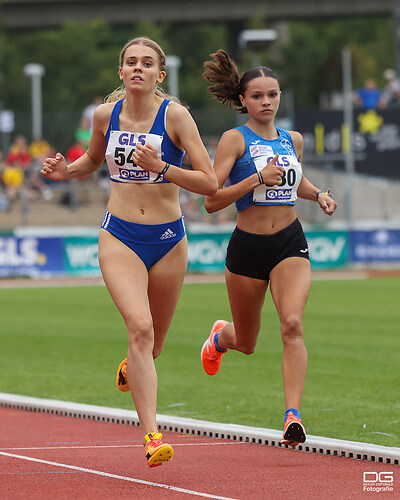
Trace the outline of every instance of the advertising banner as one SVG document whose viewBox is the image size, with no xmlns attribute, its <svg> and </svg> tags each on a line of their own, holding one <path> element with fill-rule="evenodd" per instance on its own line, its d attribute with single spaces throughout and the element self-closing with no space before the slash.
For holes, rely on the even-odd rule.
<svg viewBox="0 0 400 500">
<path fill-rule="evenodd" d="M 367 111 L 355 110 L 353 114 L 354 127 L 351 146 L 355 162 L 356 173 L 400 179 L 400 109 L 378 110 L 373 109 Z M 305 110 L 296 112 L 295 119 L 295 128 L 302 133 L 304 141 L 304 163 L 329 163 L 336 169 L 345 170 L 345 155 L 350 148 L 348 127 L 344 123 L 343 111 Z"/>
<path fill-rule="evenodd" d="M 100 269 L 98 259 L 98 237 L 78 237 L 64 237 L 63 256 L 65 267 L 65 271 L 67 275 L 83 275 L 87 276 L 100 274 Z"/>
<path fill-rule="evenodd" d="M 366 264 L 374 262 L 377 263 L 400 263 L 400 230 L 384 229 L 364 231 L 352 231 L 350 234 L 350 257 L 352 263 Z"/>
<path fill-rule="evenodd" d="M 41 277 L 76 275 L 86 276 L 101 275 L 98 260 L 98 236 L 44 237 L 27 236 L 23 237 L 0 235 L 0 277 L 20 276 Z M 309 246 L 311 266 L 313 270 L 344 268 L 350 265 L 377 263 L 400 264 L 400 230 L 388 229 L 375 229 L 377 230 L 337 231 L 305 231 Z M 188 272 L 210 273 L 224 272 L 225 266 L 226 249 L 231 235 L 230 231 L 219 232 L 188 233 Z"/>
<path fill-rule="evenodd" d="M 348 233 L 345 231 L 324 231 L 316 232 L 312 231 L 308 232 L 306 230 L 305 234 L 309 245 L 311 268 L 314 270 L 338 268 L 342 268 L 346 266 L 348 262 Z"/>
<path fill-rule="evenodd" d="M 212 233 L 188 234 L 189 255 L 188 272 L 224 272 L 225 266 L 226 249 L 232 232 L 225 233 Z M 309 245 L 311 265 L 312 269 L 323 269 L 342 268 L 346 266 L 348 262 L 348 236 L 346 231 L 323 231 L 317 232 L 311 231 L 306 233 L 306 237 Z"/>
<path fill-rule="evenodd" d="M 188 272 L 223 272 L 225 268 L 225 264 L 226 250 L 231 234 L 230 232 L 223 233 L 188 233 Z"/>
<path fill-rule="evenodd" d="M 45 277 L 59 275 L 63 275 L 65 272 L 63 261 L 63 239 L 56 237 L 43 238 L 41 237 L 28 237 L 0 236 L 0 277 L 13 276 L 27 276 L 36 277 L 41 276 Z"/>
</svg>

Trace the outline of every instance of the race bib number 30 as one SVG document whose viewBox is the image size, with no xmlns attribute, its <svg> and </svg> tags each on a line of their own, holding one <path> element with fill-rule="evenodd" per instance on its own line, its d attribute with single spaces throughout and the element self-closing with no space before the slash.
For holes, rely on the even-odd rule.
<svg viewBox="0 0 400 500">
<path fill-rule="evenodd" d="M 302 172 L 301 165 L 298 160 L 294 155 L 280 155 L 276 164 L 284 168 L 284 174 L 281 184 L 272 186 L 262 185 L 255 187 L 253 194 L 253 200 L 255 203 L 268 204 L 282 204 L 294 202 L 297 198 L 297 189 L 300 183 L 302 176 Z M 254 161 L 257 171 L 261 171 L 274 156 L 274 155 L 270 156 L 260 156 L 254 159 Z"/>
<path fill-rule="evenodd" d="M 135 183 L 152 182 L 158 174 L 144 170 L 133 162 L 132 156 L 137 144 L 149 144 L 156 148 L 159 156 L 161 156 L 161 151 L 162 135 L 134 133 L 123 131 L 111 131 L 106 152 L 106 159 L 110 174 L 112 179 L 124 182 L 131 182 Z"/>
</svg>

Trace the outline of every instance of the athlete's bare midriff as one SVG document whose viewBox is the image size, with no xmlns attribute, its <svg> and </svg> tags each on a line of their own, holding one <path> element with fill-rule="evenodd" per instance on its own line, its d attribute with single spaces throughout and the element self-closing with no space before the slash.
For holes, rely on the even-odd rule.
<svg viewBox="0 0 400 500">
<path fill-rule="evenodd" d="M 290 225 L 297 217 L 297 216 L 294 206 L 290 205 L 266 206 L 255 206 L 253 205 L 238 213 L 237 220 L 237 227 L 242 230 L 250 233 L 259 234 L 273 234 L 278 232 Z"/>
<path fill-rule="evenodd" d="M 110 182 L 110 198 L 107 207 L 108 211 L 113 215 L 124 220 L 131 222 L 145 224 L 160 224 L 169 222 L 179 219 L 182 214 L 179 202 L 179 187 L 173 183 L 156 184 L 135 184 Z"/>
</svg>

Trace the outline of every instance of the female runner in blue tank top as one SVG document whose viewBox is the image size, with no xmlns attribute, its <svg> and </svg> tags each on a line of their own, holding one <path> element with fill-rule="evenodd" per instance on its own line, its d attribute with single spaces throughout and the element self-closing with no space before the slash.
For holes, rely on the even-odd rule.
<svg viewBox="0 0 400 500">
<path fill-rule="evenodd" d="M 60 153 L 44 162 L 41 173 L 50 179 L 61 180 L 79 177 L 96 171 L 106 158 L 110 173 L 111 185 L 110 195 L 99 238 L 99 260 L 103 277 L 110 294 L 125 322 L 129 337 L 127 359 L 120 364 L 117 374 L 117 385 L 123 392 L 130 389 L 144 435 L 145 452 L 149 467 L 154 467 L 172 458 L 173 452 L 171 445 L 162 442 L 156 423 L 157 379 L 154 361 L 161 352 L 178 300 L 187 266 L 187 243 L 179 199 L 179 186 L 199 194 L 211 195 L 216 192 L 217 182 L 210 160 L 191 115 L 182 105 L 167 99 L 160 86 L 165 77 L 165 56 L 158 44 L 146 38 L 137 38 L 127 43 L 120 53 L 119 77 L 124 82 L 122 87 L 109 96 L 108 102 L 97 107 L 94 114 L 93 132 L 88 150 L 82 157 L 67 166 L 64 158 Z M 191 171 L 180 168 L 185 150 L 193 167 Z"/>
<path fill-rule="evenodd" d="M 277 76 L 267 67 L 258 67 L 239 76 L 236 66 L 225 51 L 220 50 L 211 56 L 213 60 L 205 62 L 204 78 L 213 84 L 208 88 L 216 99 L 249 116 L 245 125 L 224 132 L 217 148 L 214 165 L 219 185 L 217 194 L 206 196 L 205 205 L 208 212 L 213 213 L 235 202 L 237 210 L 237 225 L 228 244 L 226 263 L 226 280 L 233 322 L 219 320 L 215 322 L 201 352 L 203 369 L 212 376 L 219 370 L 223 354 L 232 349 L 247 354 L 254 352 L 261 324 L 261 313 L 268 284 L 280 319 L 283 345 L 282 367 L 286 409 L 282 443 L 293 446 L 305 441 L 306 435 L 299 413 L 307 369 L 307 354 L 303 339 L 302 319 L 311 284 L 311 273 L 307 242 L 293 206 L 297 197 L 316 201 L 327 215 L 332 215 L 336 208 L 336 202 L 326 193 L 313 186 L 302 174 L 301 166 L 303 143 L 301 134 L 277 128 L 274 123 L 280 100 L 280 89 Z"/>
</svg>

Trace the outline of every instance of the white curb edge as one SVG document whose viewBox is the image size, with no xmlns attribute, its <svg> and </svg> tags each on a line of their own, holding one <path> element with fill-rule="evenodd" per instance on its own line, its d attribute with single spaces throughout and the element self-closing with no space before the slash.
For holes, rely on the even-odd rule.
<svg viewBox="0 0 400 500">
<path fill-rule="evenodd" d="M 4 393 L 0 393 L 0 407 L 5 407 L 37 412 L 47 413 L 71 417 L 89 419 L 104 422 L 139 426 L 138 416 L 135 411 L 47 399 Z M 293 449 L 280 443 L 282 432 L 277 430 L 252 427 L 234 424 L 212 422 L 157 414 L 157 422 L 160 430 L 200 436 L 205 436 Z M 400 465 L 400 448 L 380 446 L 368 443 L 349 441 L 308 435 L 306 443 L 298 445 L 295 449 L 306 452 L 317 453 L 382 463 L 396 465 Z"/>
</svg>

